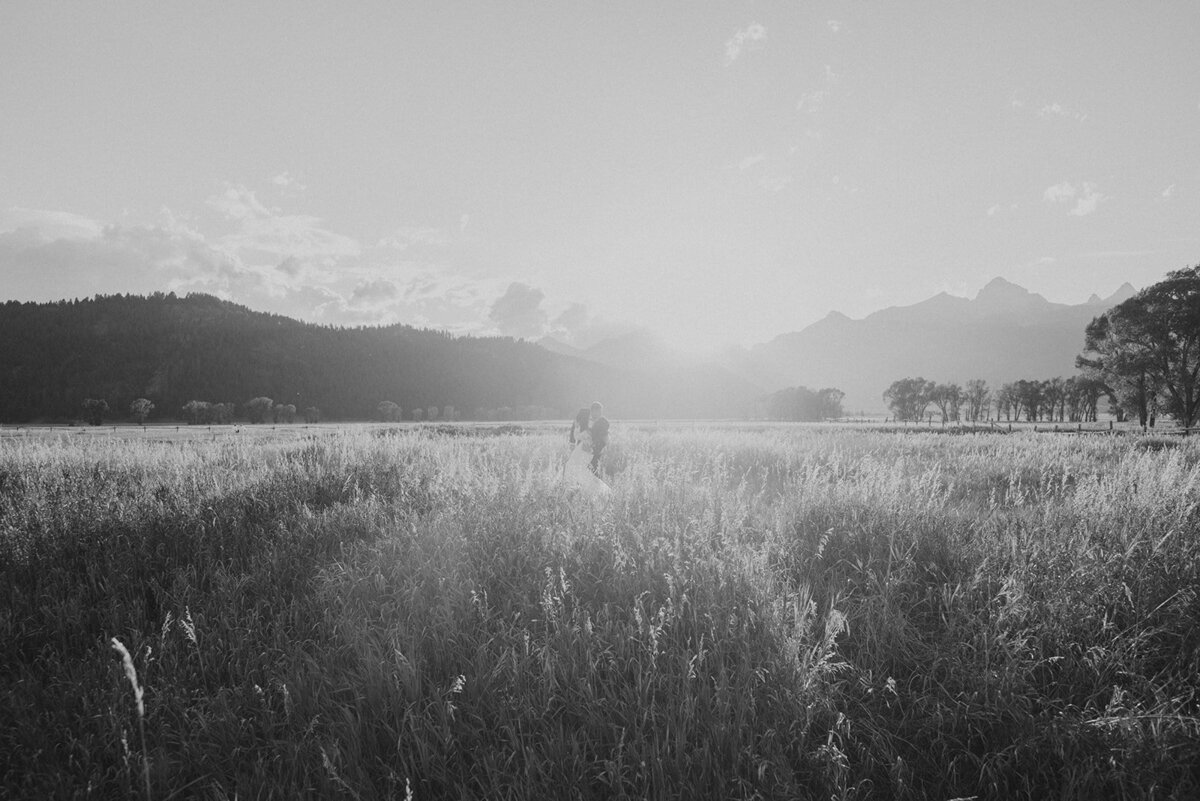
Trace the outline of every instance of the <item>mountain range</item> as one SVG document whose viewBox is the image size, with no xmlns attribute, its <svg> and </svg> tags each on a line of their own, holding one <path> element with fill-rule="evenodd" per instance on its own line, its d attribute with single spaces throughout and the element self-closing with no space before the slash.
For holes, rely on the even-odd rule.
<svg viewBox="0 0 1200 801">
<path fill-rule="evenodd" d="M 1020 379 L 1043 379 L 1074 374 L 1075 356 L 1082 351 L 1085 327 L 1093 318 L 1136 293 L 1128 282 L 1107 298 L 1092 295 L 1087 303 L 1072 305 L 1055 303 L 1001 278 L 995 278 L 972 299 L 942 293 L 914 305 L 884 309 L 857 321 L 835 312 L 800 331 L 779 336 L 748 351 L 750 361 L 782 382 L 837 387 L 845 392 L 846 411 L 862 409 L 869 411 L 883 408 L 882 393 L 894 379 L 918 375 L 941 382 L 983 378 L 993 385 Z"/>
<path fill-rule="evenodd" d="M 206 295 L 105 296 L 52 303 L 0 302 L 0 422 L 76 418 L 84 398 L 104 398 L 119 418 L 134 398 L 147 397 L 158 407 L 153 417 L 175 418 L 189 400 L 242 403 L 259 395 L 302 408 L 317 406 L 327 420 L 371 418 L 380 402 L 389 399 L 405 409 L 452 406 L 462 416 L 566 416 L 597 397 L 619 418 L 740 418 L 754 415 L 767 394 L 788 386 L 842 389 L 846 413 L 883 411 L 882 392 L 897 378 L 918 375 L 941 382 L 983 378 L 994 386 L 1007 381 L 1071 375 L 1090 319 L 1135 293 L 1128 283 L 1107 297 L 1072 305 L 1055 303 L 998 277 L 971 299 L 943 293 L 913 305 L 887 308 L 856 320 L 835 312 L 812 325 L 749 348 L 735 348 L 708 358 L 681 356 L 648 331 L 633 331 L 582 349 L 546 337 L 537 343 L 498 337 L 460 337 L 403 325 L 350 328 L 319 326 L 256 311 Z"/>
<path fill-rule="evenodd" d="M 681 362 L 660 354 L 664 364 L 553 353 L 530 342 L 503 337 L 458 336 L 401 325 L 348 328 L 315 325 L 253 310 L 212 296 L 157 293 L 151 296 L 116 295 L 50 303 L 0 302 L 0 422 L 78 419 L 84 399 L 105 399 L 115 420 L 124 418 L 132 400 L 144 396 L 156 405 L 150 419 L 179 419 L 181 407 L 193 400 L 240 405 L 260 395 L 301 410 L 316 406 L 324 420 L 371 419 L 382 401 L 397 403 L 411 420 L 412 410 L 453 407 L 459 417 L 511 419 L 567 417 L 593 400 L 602 399 L 617 417 L 727 418 L 745 416 L 760 389 L 720 365 Z"/>
<path fill-rule="evenodd" d="M 834 311 L 816 323 L 749 348 L 734 348 L 708 361 L 767 393 L 786 386 L 835 387 L 846 393 L 844 407 L 847 413 L 883 411 L 882 393 L 895 379 L 918 375 L 941 382 L 961 382 L 981 377 L 993 385 L 1020 379 L 1043 379 L 1074 374 L 1075 357 L 1082 349 L 1085 327 L 1093 318 L 1136 293 L 1128 282 L 1106 298 L 1094 294 L 1083 304 L 1058 304 L 1004 279 L 996 277 L 971 299 L 942 293 L 912 305 L 886 308 L 856 320 Z M 681 359 L 644 331 L 581 350 L 545 338 L 538 343 L 545 348 L 600 364 L 637 364 L 639 369 L 652 371 Z"/>
</svg>

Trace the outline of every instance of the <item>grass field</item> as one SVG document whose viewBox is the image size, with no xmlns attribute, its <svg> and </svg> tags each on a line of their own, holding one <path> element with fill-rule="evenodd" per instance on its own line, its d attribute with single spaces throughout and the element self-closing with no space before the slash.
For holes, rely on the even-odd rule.
<svg viewBox="0 0 1200 801">
<path fill-rule="evenodd" d="M 1166 438 L 907 434 L 801 427 L 722 429 L 618 430 L 605 461 L 615 493 L 602 507 L 571 498 L 556 480 L 566 455 L 563 430 L 470 437 L 371 427 L 276 437 L 9 436 L 0 442 L 0 796 L 19 798 L 797 798 L 1198 798 L 1200 790 L 1200 441 Z M 114 639 L 129 652 L 140 701 Z"/>
</svg>

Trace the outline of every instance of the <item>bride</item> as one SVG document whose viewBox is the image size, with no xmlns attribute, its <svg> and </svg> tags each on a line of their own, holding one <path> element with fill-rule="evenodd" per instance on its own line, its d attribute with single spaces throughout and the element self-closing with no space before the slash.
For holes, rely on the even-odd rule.
<svg viewBox="0 0 1200 801">
<path fill-rule="evenodd" d="M 581 409 L 572 425 L 570 441 L 575 445 L 564 469 L 564 481 L 568 486 L 577 487 L 590 497 L 605 497 L 611 493 L 611 488 L 590 470 L 593 448 L 592 440 L 589 428 L 589 409 Z"/>
</svg>

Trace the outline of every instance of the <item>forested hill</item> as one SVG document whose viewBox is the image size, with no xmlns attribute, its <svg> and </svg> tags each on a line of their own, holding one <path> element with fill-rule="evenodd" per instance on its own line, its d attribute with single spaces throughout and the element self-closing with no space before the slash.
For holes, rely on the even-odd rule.
<svg viewBox="0 0 1200 801">
<path fill-rule="evenodd" d="M 84 398 L 106 399 L 114 418 L 123 419 L 133 399 L 144 396 L 156 405 L 151 418 L 179 418 L 181 406 L 192 400 L 240 404 L 263 395 L 301 410 L 315 405 L 325 419 L 365 419 L 374 417 L 380 401 L 391 400 L 405 409 L 452 406 L 467 417 L 482 409 L 502 409 L 518 417 L 520 407 L 543 407 L 544 412 L 564 415 L 598 397 L 619 417 L 679 417 L 738 416 L 748 407 L 757 389 L 718 369 L 696 368 L 665 376 L 618 369 L 550 352 L 532 343 L 504 338 L 461 337 L 405 326 L 334 328 L 258 312 L 206 295 L 156 294 L 152 296 L 108 296 L 43 304 L 10 302 L 0 304 L 0 422 L 78 418 Z"/>
</svg>

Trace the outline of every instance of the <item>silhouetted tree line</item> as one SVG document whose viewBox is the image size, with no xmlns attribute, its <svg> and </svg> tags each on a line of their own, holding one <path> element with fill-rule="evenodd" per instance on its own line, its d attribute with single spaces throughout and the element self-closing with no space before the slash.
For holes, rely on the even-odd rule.
<svg viewBox="0 0 1200 801">
<path fill-rule="evenodd" d="M 813 422 L 841 417 L 844 392 L 835 388 L 825 388 L 815 391 L 803 386 L 783 388 L 767 397 L 766 412 L 768 419 L 782 421 L 794 421 Z"/>
<path fill-rule="evenodd" d="M 45 303 L 0 302 L 0 422 L 80 418 L 84 399 L 104 400 L 108 409 L 98 414 L 127 419 L 194 419 L 199 423 L 231 418 L 270 421 L 295 418 L 376 419 L 381 398 L 407 410 L 422 409 L 421 417 L 446 418 L 445 408 L 493 410 L 496 419 L 520 419 L 522 411 L 545 410 L 545 416 L 562 416 L 592 399 L 600 399 L 621 416 L 738 417 L 753 403 L 754 388 L 719 369 L 682 367 L 668 376 L 620 370 L 548 351 L 532 343 L 504 337 L 463 337 L 402 325 L 378 327 L 338 327 L 315 325 L 252 310 L 211 296 L 156 293 L 149 297 L 118 295 Z M 232 410 L 223 409 L 232 399 L 271 398 L 270 409 L 241 402 Z M 138 399 L 148 402 L 144 414 L 130 405 Z"/>
<path fill-rule="evenodd" d="M 180 412 L 188 424 L 227 424 L 233 421 L 238 407 L 232 403 L 213 403 L 196 400 L 192 400 L 182 406 Z"/>
<path fill-rule="evenodd" d="M 993 419 L 1006 421 L 1089 422 L 1096 420 L 1099 400 L 1108 392 L 1103 383 L 1085 375 L 1066 378 L 1059 377 L 1046 380 L 1021 380 L 1004 384 L 992 390 L 984 379 L 972 379 L 964 384 L 931 382 L 922 377 L 898 379 L 884 392 L 884 398 L 897 421 L 908 422 L 932 420 L 935 414 L 941 422 L 979 422 Z"/>
</svg>

